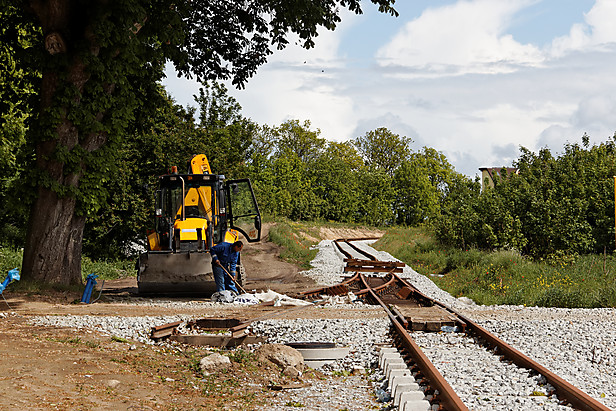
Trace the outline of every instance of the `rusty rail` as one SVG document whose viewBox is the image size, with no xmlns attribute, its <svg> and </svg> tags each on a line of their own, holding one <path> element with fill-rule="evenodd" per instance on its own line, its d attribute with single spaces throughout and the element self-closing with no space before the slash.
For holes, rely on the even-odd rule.
<svg viewBox="0 0 616 411">
<path fill-rule="evenodd" d="M 444 309 L 456 317 L 458 323 L 465 332 L 475 335 L 488 346 L 494 348 L 502 355 L 520 367 L 532 370 L 544 376 L 549 383 L 555 387 L 558 398 L 567 402 L 577 409 L 595 411 L 609 411 L 609 408 L 530 358 L 486 330 L 470 319 L 444 304 L 429 297 L 422 293 L 405 280 L 392 273 L 387 273 L 393 278 L 383 279 L 383 286 L 378 286 L 379 290 L 386 290 L 385 284 L 391 285 L 394 280 L 400 288 L 396 297 L 402 300 L 413 298 L 427 301 Z M 357 291 L 356 295 L 369 295 L 372 300 L 384 308 L 391 320 L 403 346 L 412 356 L 423 372 L 435 386 L 440 383 L 439 377 L 443 378 L 434 367 L 412 339 L 405 328 L 404 321 L 396 319 L 403 316 L 398 312 L 394 315 L 385 305 L 378 295 L 368 283 L 365 276 L 358 274 L 365 287 L 363 290 Z M 449 409 L 466 409 L 464 405 L 460 408 L 455 398 L 459 399 L 455 393 L 451 397 L 450 393 L 437 387 L 441 393 L 446 395 L 440 401 Z M 342 249 L 339 242 L 345 242 L 373 261 L 375 257 L 359 249 L 348 243 L 354 239 L 341 239 L 334 242 L 346 257 L 350 259 L 351 255 Z"/>
<path fill-rule="evenodd" d="M 168 323 L 158 326 L 151 327 L 151 331 L 150 338 L 153 339 L 160 339 L 171 336 L 173 334 L 177 333 L 177 328 L 183 321 L 175 321 L 177 322 Z"/>
<path fill-rule="evenodd" d="M 365 285 L 369 295 L 373 302 L 382 306 L 391 321 L 395 331 L 399 337 L 402 345 L 412 358 L 415 363 L 417 364 L 423 375 L 427 377 L 432 388 L 437 389 L 439 393 L 437 401 L 440 403 L 441 407 L 450 410 L 468 410 L 468 409 L 452 388 L 414 341 L 397 316 L 393 314 L 387 305 L 381 300 L 377 294 L 368 283 L 365 277 L 361 274 L 361 278 Z"/>
</svg>

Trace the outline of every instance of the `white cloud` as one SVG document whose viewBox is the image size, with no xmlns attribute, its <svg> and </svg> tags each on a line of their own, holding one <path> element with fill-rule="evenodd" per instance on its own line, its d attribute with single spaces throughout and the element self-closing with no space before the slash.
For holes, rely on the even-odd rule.
<svg viewBox="0 0 616 411">
<path fill-rule="evenodd" d="M 339 79 L 344 66 L 344 55 L 340 49 L 340 39 L 356 22 L 356 15 L 342 10 L 342 21 L 335 31 L 319 30 L 319 35 L 316 39 L 314 48 L 307 50 L 295 44 L 296 40 L 291 40 L 289 46 L 281 51 L 275 51 L 266 65 L 262 66 L 254 77 L 248 81 L 245 90 L 238 91 L 229 87 L 230 93 L 236 97 L 243 107 L 244 114 L 261 124 L 278 125 L 289 119 L 310 120 L 314 127 L 322 130 L 322 137 L 338 141 L 347 139 L 355 127 L 353 112 L 354 103 L 350 97 L 340 92 L 337 86 L 341 83 Z"/>
<path fill-rule="evenodd" d="M 481 0 L 472 1 L 459 1 L 452 5 L 425 10 L 420 17 L 410 22 L 386 45 L 379 50 L 377 58 L 383 67 L 397 66 L 406 68 L 408 76 L 433 76 L 443 74 L 489 73 L 501 73 L 510 72 L 520 66 L 536 66 L 541 64 L 544 58 L 537 46 L 521 44 L 505 31 L 516 13 L 533 2 L 528 0 L 507 1 Z M 420 70 L 414 72 L 407 69 Z"/>
<path fill-rule="evenodd" d="M 616 21 L 616 2 L 613 0 L 597 0 L 595 4 L 589 12 L 585 14 L 585 22 L 573 25 L 568 35 L 556 38 L 552 43 L 550 52 L 552 56 L 557 57 L 563 56 L 571 51 L 597 49 L 601 50 L 605 45 L 616 42 L 616 26 L 613 21 Z"/>
<path fill-rule="evenodd" d="M 558 153 L 566 142 L 578 142 L 585 131 L 593 141 L 603 141 L 616 130 L 616 82 L 612 67 L 616 66 L 616 36 L 616 1 L 597 0 L 594 7 L 584 16 L 584 23 L 573 26 L 568 35 L 555 40 L 543 49 L 516 41 L 506 30 L 535 0 L 460 0 L 450 6 L 425 10 L 418 18 L 405 24 L 399 33 L 378 51 L 378 64 L 369 68 L 347 63 L 339 41 L 361 17 L 346 15 L 339 29 L 332 33 L 325 31 L 317 39 L 315 49 L 306 51 L 295 45 L 275 54 L 248 83 L 245 90 L 229 89 L 244 108 L 243 113 L 260 124 L 277 125 L 288 119 L 310 120 L 313 126 L 322 130 L 321 136 L 333 140 L 345 140 L 382 126 L 415 139 L 414 149 L 426 145 L 443 152 L 458 171 L 474 176 L 478 167 L 509 165 L 519 154 L 517 148 L 521 145 L 534 151 L 546 145 Z M 198 86 L 193 86 L 189 94 L 195 94 Z"/>
</svg>

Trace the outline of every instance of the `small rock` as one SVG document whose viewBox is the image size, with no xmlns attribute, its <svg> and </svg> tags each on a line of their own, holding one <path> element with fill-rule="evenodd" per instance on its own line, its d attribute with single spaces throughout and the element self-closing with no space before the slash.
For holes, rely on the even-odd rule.
<svg viewBox="0 0 616 411">
<path fill-rule="evenodd" d="M 462 303 L 467 305 L 471 306 L 475 305 L 474 301 L 467 297 L 466 297 L 462 296 L 464 297 L 459 297 L 457 300 Z"/>
<path fill-rule="evenodd" d="M 131 350 L 135 350 L 137 349 L 136 344 L 135 346 L 134 344 L 130 346 L 129 349 L 129 350 L 133 351 Z"/>
<path fill-rule="evenodd" d="M 293 348 L 282 344 L 263 344 L 256 352 L 257 358 L 262 360 L 264 359 L 270 361 L 283 369 L 290 367 L 294 367 L 299 371 L 304 370 L 304 359 L 300 352 Z"/>
<path fill-rule="evenodd" d="M 200 362 L 201 370 L 204 372 L 212 372 L 221 370 L 230 367 L 231 363 L 230 359 L 226 356 L 216 353 L 215 353 L 203 358 Z"/>
<path fill-rule="evenodd" d="M 107 381 L 106 385 L 111 388 L 114 388 L 121 384 L 122 383 L 118 380 L 112 379 Z"/>
<path fill-rule="evenodd" d="M 296 378 L 301 377 L 302 373 L 296 368 L 292 366 L 287 366 L 282 372 L 283 375 L 293 378 Z"/>
</svg>

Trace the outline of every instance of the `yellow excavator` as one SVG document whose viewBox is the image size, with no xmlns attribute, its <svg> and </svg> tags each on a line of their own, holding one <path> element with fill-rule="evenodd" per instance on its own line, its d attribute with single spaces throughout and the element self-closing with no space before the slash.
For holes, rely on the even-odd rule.
<svg viewBox="0 0 616 411">
<path fill-rule="evenodd" d="M 139 294 L 176 294 L 197 295 L 213 293 L 216 289 L 211 266 L 211 258 L 209 252 L 212 246 L 221 242 L 235 242 L 243 235 L 248 242 L 260 242 L 261 232 L 261 217 L 253 190 L 249 179 L 225 180 L 224 175 L 213 174 L 206 156 L 202 154 L 193 156 L 189 163 L 189 173 L 179 174 L 176 167 L 172 167 L 171 173 L 160 176 L 156 193 L 155 220 L 155 229 L 149 232 L 147 240 L 148 250 L 140 255 L 137 266 L 138 272 L 137 278 Z M 243 287 L 245 280 L 245 268 L 238 261 L 238 281 Z"/>
</svg>

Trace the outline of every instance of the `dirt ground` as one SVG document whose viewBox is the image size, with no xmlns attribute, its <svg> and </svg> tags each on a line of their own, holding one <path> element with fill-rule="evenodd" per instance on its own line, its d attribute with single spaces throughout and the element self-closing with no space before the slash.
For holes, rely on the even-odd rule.
<svg viewBox="0 0 616 411">
<path fill-rule="evenodd" d="M 111 337 L 94 331 L 32 326 L 28 320 L 34 315 L 99 315 L 140 316 L 188 314 L 210 317 L 248 319 L 285 308 L 224 306 L 199 308 L 198 304 L 182 309 L 111 302 L 123 298 L 137 301 L 135 278 L 106 282 L 100 301 L 87 305 L 75 303 L 81 296 L 74 293 L 54 293 L 35 295 L 12 293 L 9 286 L 4 293 L 5 301 L 0 301 L 0 409 L 123 410 L 176 409 L 265 409 L 279 393 L 267 388 L 270 384 L 291 384 L 323 379 L 318 373 L 309 373 L 295 379 L 283 376 L 275 366 L 256 362 L 249 352 L 241 349 L 225 353 L 232 358 L 232 367 L 226 372 L 203 375 L 198 368 L 199 360 L 216 349 L 204 347 L 177 346 L 169 347 L 147 345 Z M 300 274 L 297 267 L 280 260 L 278 247 L 267 240 L 267 230 L 263 242 L 245 246 L 242 258 L 248 274 L 246 289 L 272 290 L 290 295 L 316 287 L 314 281 Z M 379 234 L 366 230 L 347 231 L 343 233 L 325 232 L 322 238 L 370 237 Z M 208 301 L 204 298 L 189 301 Z"/>
</svg>

